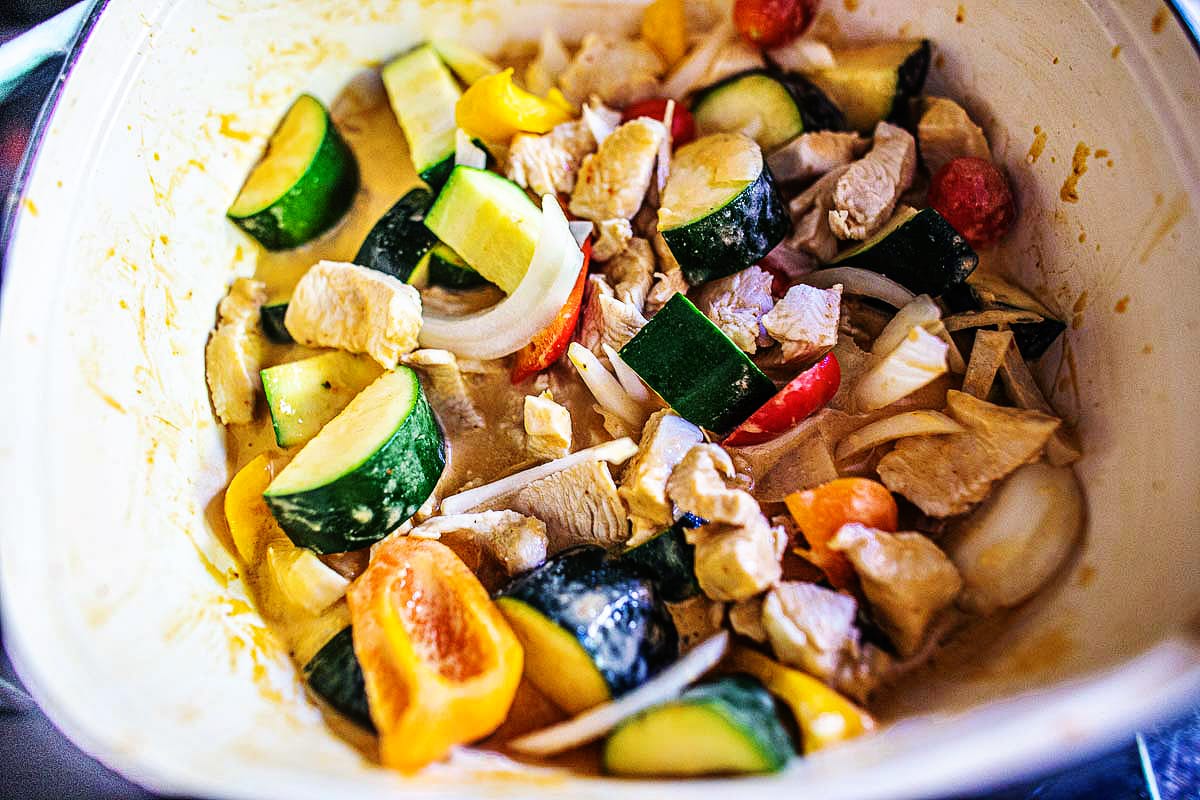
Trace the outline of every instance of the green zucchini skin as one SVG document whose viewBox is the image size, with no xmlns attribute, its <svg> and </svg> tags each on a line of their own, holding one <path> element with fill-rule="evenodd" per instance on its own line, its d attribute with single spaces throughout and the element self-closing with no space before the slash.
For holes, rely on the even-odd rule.
<svg viewBox="0 0 1200 800">
<path fill-rule="evenodd" d="M 489 283 L 478 272 L 472 269 L 455 253 L 447 246 L 439 244 L 430 252 L 429 261 L 428 280 L 429 284 L 452 289 L 463 289 L 479 287 Z"/>
<path fill-rule="evenodd" d="M 622 723 L 607 739 L 603 753 L 603 763 L 606 773 L 644 776 L 685 776 L 715 774 L 775 773 L 786 765 L 796 750 L 792 738 L 777 716 L 774 699 L 758 681 L 746 675 L 734 675 L 699 684 L 685 691 L 676 699 L 647 709 Z M 727 742 L 737 738 L 739 753 L 715 753 L 711 741 Z"/>
<path fill-rule="evenodd" d="M 705 522 L 691 513 L 686 513 L 671 526 L 647 541 L 619 555 L 617 561 L 629 564 L 654 583 L 662 598 L 668 602 L 681 602 L 699 594 L 700 590 L 694 574 L 694 546 L 687 542 L 685 530 L 700 526 Z"/>
<path fill-rule="evenodd" d="M 402 281 L 407 281 L 419 262 L 437 243 L 437 239 L 424 224 L 425 215 L 433 201 L 433 195 L 425 188 L 416 188 L 409 191 L 379 219 L 365 238 L 354 259 L 354 263 L 391 275 Z"/>
<path fill-rule="evenodd" d="M 693 286 L 736 273 L 758 262 L 785 238 L 791 229 L 790 219 L 773 177 L 764 162 L 763 169 L 758 178 L 723 207 L 693 222 L 662 231 L 662 235 L 681 266 L 685 279 Z"/>
<path fill-rule="evenodd" d="M 523 602 L 573 635 L 609 688 L 612 697 L 617 697 L 641 685 L 678 658 L 678 640 L 673 621 L 652 584 L 630 566 L 609 559 L 605 549 L 592 545 L 582 545 L 562 551 L 535 569 L 518 577 L 499 593 L 499 597 Z"/>
<path fill-rule="evenodd" d="M 898 67 L 896 89 L 888 121 L 914 131 L 919 120 L 919 112 L 916 107 L 916 103 L 922 95 L 932 60 L 932 49 L 929 39 L 924 39 L 908 58 Z"/>
<path fill-rule="evenodd" d="M 352 628 L 347 626 L 328 641 L 303 667 L 303 674 L 311 689 L 333 708 L 361 727 L 373 732 L 375 728 L 371 720 L 362 669 L 353 649 Z"/>
<path fill-rule="evenodd" d="M 741 423 L 775 394 L 775 384 L 718 328 L 683 295 L 677 293 L 663 307 L 620 351 L 620 357 L 681 416 L 694 424 L 719 433 L 727 432 Z"/>
<path fill-rule="evenodd" d="M 433 192 L 438 192 L 444 186 L 455 166 L 455 158 L 452 154 L 446 158 L 418 173 L 418 177 L 428 185 Z"/>
<path fill-rule="evenodd" d="M 775 78 L 788 89 L 799 110 L 804 123 L 804 132 L 813 132 L 825 130 L 842 131 L 846 129 L 846 121 L 844 113 L 822 90 L 802 75 L 796 73 L 776 74 Z"/>
<path fill-rule="evenodd" d="M 934 209 L 928 208 L 917 212 L 912 218 L 893 230 L 883 231 L 857 247 L 840 255 L 829 265 L 862 268 L 880 273 L 918 294 L 924 293 L 935 297 L 964 282 L 978 265 L 978 256 L 965 239 Z"/>
<path fill-rule="evenodd" d="M 291 344 L 295 341 L 286 327 L 285 320 L 288 303 L 284 302 L 262 306 L 260 320 L 264 333 L 270 341 L 279 344 Z"/>
</svg>

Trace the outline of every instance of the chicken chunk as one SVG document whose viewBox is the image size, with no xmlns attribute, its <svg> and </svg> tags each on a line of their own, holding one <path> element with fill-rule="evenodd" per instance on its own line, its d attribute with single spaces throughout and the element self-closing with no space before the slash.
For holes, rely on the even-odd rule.
<svg viewBox="0 0 1200 800">
<path fill-rule="evenodd" d="M 574 466 L 528 485 L 507 498 L 498 501 L 502 506 L 539 519 L 547 524 L 551 555 L 575 544 L 592 543 L 608 547 L 623 544 L 629 536 L 625 511 L 607 463 L 600 461 L 591 461 Z"/>
<path fill-rule="evenodd" d="M 726 481 L 735 475 L 733 463 L 728 453 L 717 444 L 696 444 L 686 453 L 672 472 L 667 483 L 668 496 L 682 510 L 693 514 L 711 523 L 740 524 L 760 513 L 759 505 L 747 492 L 729 488 Z"/>
<path fill-rule="evenodd" d="M 571 451 L 572 433 L 572 424 L 569 410 L 552 399 L 548 391 L 539 396 L 531 395 L 525 397 L 523 413 L 526 436 L 526 449 L 530 457 L 540 460 L 552 460 L 566 455 Z"/>
<path fill-rule="evenodd" d="M 252 421 L 258 392 L 261 385 L 259 374 L 264 343 L 259 328 L 261 309 L 267 298 L 266 286 L 262 282 L 242 278 L 234 281 L 227 296 L 220 301 L 218 308 L 218 325 L 206 346 L 206 375 L 215 412 L 223 424 L 245 424 Z"/>
<path fill-rule="evenodd" d="M 401 357 L 402 363 L 414 367 L 427 377 L 426 388 L 433 404 L 444 422 L 458 429 L 471 429 L 484 427 L 484 421 L 474 404 L 455 355 L 448 351 L 436 349 L 420 349 Z"/>
<path fill-rule="evenodd" d="M 780 182 L 803 182 L 819 178 L 836 168 L 849 165 L 866 151 L 868 142 L 856 133 L 850 132 L 819 131 L 803 134 L 770 154 L 768 164 L 773 176 Z"/>
<path fill-rule="evenodd" d="M 298 343 L 314 347 L 334 347 L 356 353 L 366 353 L 386 369 L 394 369 L 401 356 L 416 349 L 421 325 L 421 296 L 415 288 L 385 273 L 348 263 L 322 261 L 308 270 L 296 286 L 287 309 L 285 324 L 289 332 Z"/>
<path fill-rule="evenodd" d="M 681 602 L 665 603 L 676 628 L 681 652 L 685 652 L 719 632 L 722 627 L 725 607 L 723 603 L 713 601 L 700 594 Z"/>
<path fill-rule="evenodd" d="M 728 615 L 731 628 L 738 634 L 758 643 L 767 643 L 768 635 L 763 623 L 763 607 L 765 595 L 758 595 L 730 605 Z"/>
<path fill-rule="evenodd" d="M 660 233 L 656 233 L 652 242 L 654 250 L 658 258 L 660 271 L 655 273 L 655 281 L 647 295 L 644 310 L 646 316 L 653 316 L 672 297 L 677 293 L 687 293 L 689 286 L 677 261 Z"/>
<path fill-rule="evenodd" d="M 620 218 L 600 221 L 596 225 L 596 237 L 593 243 L 592 259 L 601 264 L 622 255 L 634 237 L 633 227 L 629 219 Z"/>
<path fill-rule="evenodd" d="M 579 342 L 601 358 L 605 357 L 602 347 L 604 343 L 619 351 L 622 346 L 635 336 L 646 323 L 645 319 L 633 304 L 615 299 L 613 290 L 602 276 L 592 275 L 588 277 L 587 300 L 583 310 Z"/>
<path fill-rule="evenodd" d="M 987 496 L 993 484 L 1022 465 L 1038 460 L 1047 441 L 1060 425 L 1060 420 L 1039 412 L 998 406 L 953 389 L 947 393 L 948 414 L 967 428 L 968 432 L 936 436 L 916 436 L 903 439 L 879 463 L 877 469 L 883 483 L 892 491 L 903 495 L 931 517 L 943 518 L 963 513 Z"/>
<path fill-rule="evenodd" d="M 414 537 L 438 539 L 458 552 L 464 545 L 479 547 L 501 563 L 508 575 L 515 575 L 540 565 L 547 557 L 548 541 L 545 524 L 538 519 L 509 510 L 498 510 L 434 517 L 413 528 L 409 535 Z"/>
<path fill-rule="evenodd" d="M 597 144 L 587 125 L 581 119 L 557 125 L 548 133 L 541 135 L 526 133 L 517 134 L 512 140 L 508 154 L 506 174 L 511 180 L 539 195 L 571 192 L 574 188 L 578 171 L 584 157 L 596 151 Z"/>
<path fill-rule="evenodd" d="M 959 157 L 975 157 L 990 160 L 991 156 L 987 139 L 982 130 L 970 118 L 964 109 L 950 99 L 938 97 L 928 97 L 925 102 L 925 108 L 918 125 L 918 138 L 921 156 L 931 174 L 935 174 L 948 162 Z"/>
<path fill-rule="evenodd" d="M 781 344 L 781 353 L 784 361 L 810 360 L 831 349 L 837 342 L 841 305 L 842 285 L 837 284 L 827 291 L 801 284 L 789 288 L 787 293 L 763 318 L 762 322 L 768 334 Z"/>
<path fill-rule="evenodd" d="M 834 208 L 829 213 L 830 228 L 836 236 L 842 239 L 866 240 L 889 220 L 899 198 L 912 184 L 917 163 L 915 139 L 904 129 L 882 121 L 876 127 L 872 149 L 866 156 L 853 164 L 838 180 L 833 193 Z"/>
<path fill-rule="evenodd" d="M 835 206 L 833 196 L 839 181 L 850 170 L 849 166 L 835 168 L 827 173 L 789 203 L 789 212 L 795 223 L 793 232 L 785 241 L 785 245 L 793 250 L 811 255 L 821 262 L 831 261 L 837 254 L 839 245 L 830 225 L 830 215 Z"/>
<path fill-rule="evenodd" d="M 902 655 L 911 656 L 920 650 L 927 628 L 937 613 L 951 604 L 961 591 L 962 580 L 952 561 L 928 538 L 918 533 L 906 532 L 892 534 L 857 523 L 842 526 L 829 544 L 832 549 L 846 554 L 859 576 L 863 591 L 887 633 Z"/>
<path fill-rule="evenodd" d="M 665 64 L 655 50 L 645 42 L 602 33 L 590 33 L 584 36 L 580 48 L 568 66 L 559 77 L 559 86 L 567 97 L 578 106 L 594 94 L 598 96 L 607 104 L 623 107 L 644 99 L 656 96 L 660 91 L 659 77 L 665 70 Z"/>
<path fill-rule="evenodd" d="M 571 212 L 581 218 L 598 222 L 616 219 L 630 220 L 638 211 L 649 188 L 660 146 L 666 136 L 666 130 L 660 121 L 642 117 L 622 124 L 602 143 L 596 153 L 584 157 L 570 204 Z"/>
<path fill-rule="evenodd" d="M 640 312 L 644 307 L 647 294 L 651 288 L 656 264 L 651 244 L 645 239 L 635 237 L 630 239 L 625 250 L 608 262 L 605 267 L 605 273 L 612 282 L 616 299 L 633 307 Z"/>
<path fill-rule="evenodd" d="M 752 354 L 773 342 L 761 325 L 765 316 L 775 306 L 772 292 L 773 276 L 756 265 L 705 284 L 697 298 L 697 307 L 743 351 Z"/>
<path fill-rule="evenodd" d="M 671 504 L 667 495 L 667 484 L 671 473 L 692 447 L 704 441 L 703 433 L 698 427 L 665 408 L 651 416 L 643 429 L 638 452 L 627 465 L 619 492 L 628 509 L 633 531 L 629 546 L 640 544 L 673 523 Z"/>
</svg>

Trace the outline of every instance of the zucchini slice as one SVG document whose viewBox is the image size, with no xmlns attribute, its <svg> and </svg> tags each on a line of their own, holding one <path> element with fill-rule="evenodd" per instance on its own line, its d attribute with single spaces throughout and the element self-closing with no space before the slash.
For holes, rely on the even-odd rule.
<svg viewBox="0 0 1200 800">
<path fill-rule="evenodd" d="M 303 674 L 310 688 L 333 708 L 357 724 L 371 731 L 375 730 L 370 716 L 363 672 L 353 649 L 352 628 L 347 626 L 328 641 L 303 667 Z"/>
<path fill-rule="evenodd" d="M 587 545 L 563 551 L 532 571 L 516 579 L 500 593 L 497 603 L 525 648 L 525 675 L 540 691 L 568 713 L 576 714 L 639 687 L 678 657 L 677 633 L 670 616 L 651 583 L 626 564 L 608 560 L 603 548 Z"/>
<path fill-rule="evenodd" d="M 993 274 L 974 271 L 966 281 L 947 293 L 946 302 L 953 311 L 1021 310 L 1033 312 L 1043 317 L 1040 322 L 1014 323 L 1009 326 L 1019 350 L 1024 359 L 1032 361 L 1040 358 L 1053 343 L 1066 329 L 1067 325 L 1043 304 L 1023 289 L 1008 282 Z"/>
<path fill-rule="evenodd" d="M 795 751 L 792 738 L 777 716 L 773 698 L 757 680 L 742 674 L 698 685 L 684 692 L 678 699 L 650 708 L 624 722 L 607 738 L 603 753 L 603 764 L 607 772 L 620 775 L 654 777 L 768 773 L 782 769 Z"/>
<path fill-rule="evenodd" d="M 518 185 L 494 172 L 457 165 L 425 217 L 425 226 L 485 279 L 497 285 L 506 293 L 511 293 L 519 284 L 530 264 L 541 231 L 541 212 Z"/>
<path fill-rule="evenodd" d="M 681 148 L 674 154 L 658 217 L 659 229 L 689 284 L 695 285 L 738 272 L 762 259 L 790 232 L 791 223 L 770 171 L 766 169 L 761 149 L 753 140 L 741 134 L 723 133 L 703 137 Z"/>
<path fill-rule="evenodd" d="M 697 425 L 719 433 L 727 432 L 741 423 L 775 394 L 775 385 L 729 338 L 682 294 L 675 294 L 663 307 L 620 351 L 619 356 L 681 416 Z"/>
<path fill-rule="evenodd" d="M 698 134 L 702 136 L 722 132 L 739 132 L 754 139 L 764 151 L 769 152 L 807 131 L 830 129 L 839 130 L 845 127 L 845 119 L 840 109 L 817 87 L 801 76 L 776 74 L 764 69 L 756 69 L 731 76 L 704 90 L 695 101 L 692 111 Z"/>
<path fill-rule="evenodd" d="M 915 293 L 937 296 L 966 280 L 978 264 L 978 256 L 964 238 L 935 209 L 927 208 L 919 211 L 907 206 L 900 206 L 886 225 L 866 241 L 838 255 L 829 265 L 862 268 L 883 274 Z"/>
<path fill-rule="evenodd" d="M 668 602 L 681 602 L 698 594 L 700 590 L 694 574 L 694 546 L 686 541 L 685 530 L 703 525 L 703 520 L 686 512 L 675 524 L 639 545 L 621 554 L 617 560 L 631 565 L 654 583 L 662 598 Z"/>
<path fill-rule="evenodd" d="M 468 87 L 481 78 L 502 71 L 495 62 L 470 48 L 453 41 L 442 39 L 436 39 L 431 42 L 433 48 L 441 59 L 454 73 L 462 83 Z"/>
<path fill-rule="evenodd" d="M 431 45 L 425 43 L 389 63 L 382 69 L 382 79 L 393 111 L 406 139 L 413 165 L 420 178 L 436 190 L 442 185 L 453 167 L 456 148 L 456 133 L 455 109 L 461 93 L 453 76 Z"/>
<path fill-rule="evenodd" d="M 353 398 L 381 374 L 381 368 L 370 358 L 341 351 L 327 353 L 265 369 L 260 373 L 278 446 L 287 448 L 305 443 L 348 405 Z"/>
<path fill-rule="evenodd" d="M 922 92 L 931 62 L 931 48 L 928 40 L 892 42 L 835 51 L 835 67 L 812 72 L 808 76 L 845 114 L 846 122 L 850 129 L 869 134 L 880 121 L 887 120 L 908 127 L 913 123 L 912 103 Z"/>
<path fill-rule="evenodd" d="M 287 299 L 278 301 L 269 301 L 261 307 L 260 314 L 260 321 L 264 332 L 269 340 L 278 344 L 291 344 L 295 341 L 286 327 L 285 320 L 288 303 Z"/>
<path fill-rule="evenodd" d="M 411 278 L 418 265 L 426 255 L 437 243 L 437 239 L 423 223 L 427 212 L 433 201 L 431 193 L 423 188 L 415 188 L 408 192 L 379 219 L 365 238 L 354 259 L 353 263 L 392 275 L 401 281 L 412 282 Z"/>
<path fill-rule="evenodd" d="M 488 282 L 448 246 L 438 243 L 428 255 L 427 274 L 426 279 L 429 285 L 439 286 L 452 289 L 466 289 L 484 285 Z"/>
<path fill-rule="evenodd" d="M 350 551 L 370 545 L 408 519 L 428 499 L 445 466 L 445 447 L 442 434 L 414 372 L 405 366 L 384 374 L 364 389 L 300 451 L 270 484 L 263 495 L 276 521 L 294 543 L 322 554 Z"/>
<path fill-rule="evenodd" d="M 314 97 L 304 94 L 294 102 L 269 140 L 266 152 L 250 173 L 226 216 L 269 250 L 290 249 L 310 241 L 334 226 L 351 207 L 359 186 L 359 170 L 353 153 L 337 131 L 326 108 Z"/>
</svg>

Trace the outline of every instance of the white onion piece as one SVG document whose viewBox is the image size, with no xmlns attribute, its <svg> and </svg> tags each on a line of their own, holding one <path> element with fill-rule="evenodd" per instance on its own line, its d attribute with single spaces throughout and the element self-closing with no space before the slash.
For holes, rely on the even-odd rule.
<svg viewBox="0 0 1200 800">
<path fill-rule="evenodd" d="M 1081 532 L 1085 515 L 1084 497 L 1071 468 L 1037 463 L 1020 467 L 993 493 L 992 497 L 963 521 L 960 531 L 952 540 L 948 552 L 964 579 L 964 589 L 959 602 L 965 608 L 983 614 L 1005 607 L 1015 606 L 1036 593 L 1059 569 L 1070 553 Z"/>
<path fill-rule="evenodd" d="M 593 461 L 605 461 L 612 464 L 622 464 L 638 452 L 638 446 L 631 438 L 621 438 L 569 454 L 561 458 L 513 474 L 488 484 L 470 489 L 447 498 L 440 504 L 440 512 L 445 515 L 461 514 L 499 497 L 506 495 L 534 482 L 582 463 Z"/>
<path fill-rule="evenodd" d="M 882 356 L 892 351 L 902 343 L 911 329 L 919 326 L 924 327 L 926 323 L 941 320 L 941 310 L 928 295 L 923 294 L 916 297 L 897 312 L 880 333 L 870 349 L 873 354 Z"/>
<path fill-rule="evenodd" d="M 572 220 L 568 222 L 568 226 L 577 245 L 581 247 L 594 230 L 594 223 L 587 220 Z"/>
<path fill-rule="evenodd" d="M 673 144 L 671 132 L 672 130 L 676 104 L 674 100 L 668 100 L 665 107 L 662 123 L 665 129 L 665 134 L 660 141 L 655 167 L 655 174 L 656 178 L 655 186 L 659 198 L 665 187 L 669 175 L 671 156 Z"/>
<path fill-rule="evenodd" d="M 927 323 L 922 326 L 928 331 L 939 338 L 947 344 L 947 358 L 949 369 L 953 374 L 962 375 L 966 370 L 966 363 L 962 354 L 950 333 L 946 328 L 942 320 L 936 320 Z"/>
<path fill-rule="evenodd" d="M 569 359 L 576 368 L 581 378 L 601 407 L 616 415 L 633 427 L 639 427 L 644 423 L 647 416 L 646 409 L 634 400 L 616 378 L 609 372 L 592 352 L 577 342 L 571 342 L 567 354 Z"/>
<path fill-rule="evenodd" d="M 607 137 L 612 134 L 622 121 L 620 112 L 611 109 L 599 102 L 594 108 L 591 104 L 584 103 L 582 110 L 582 119 L 598 145 L 602 144 Z"/>
<path fill-rule="evenodd" d="M 727 19 L 719 23 L 707 34 L 702 39 L 682 61 L 661 87 L 666 97 L 682 101 L 687 93 L 702 84 L 715 57 L 732 33 L 732 21 Z"/>
<path fill-rule="evenodd" d="M 842 284 L 844 293 L 872 297 L 900 309 L 913 300 L 916 296 L 903 286 L 878 273 L 863 269 L 851 267 L 833 267 L 815 271 L 803 277 L 800 282 L 817 288 L 828 289 L 838 283 Z"/>
<path fill-rule="evenodd" d="M 558 34 L 552 28 L 545 28 L 540 37 L 538 55 L 525 70 L 525 89 L 539 96 L 544 96 L 548 91 L 556 86 L 559 77 L 569 64 L 570 56 Z"/>
<path fill-rule="evenodd" d="M 456 132 L 456 144 L 455 165 L 472 167 L 478 169 L 486 169 L 487 152 L 477 146 L 460 127 Z"/>
<path fill-rule="evenodd" d="M 568 223 L 556 198 L 549 194 L 543 197 L 542 229 L 530 265 L 520 283 L 509 297 L 482 311 L 461 316 L 446 316 L 425 312 L 419 340 L 422 347 L 447 350 L 461 356 L 483 360 L 499 358 L 511 354 L 530 342 L 534 336 L 553 322 L 571 294 L 582 266 L 583 255 L 571 234 Z"/>
<path fill-rule="evenodd" d="M 836 60 L 832 50 L 826 43 L 813 38 L 801 37 L 788 44 L 770 50 L 766 53 L 772 62 L 787 72 L 808 72 L 836 67 Z"/>
<path fill-rule="evenodd" d="M 966 432 L 965 428 L 953 419 L 939 412 L 928 410 L 919 410 L 900 414 L 870 423 L 848 435 L 837 447 L 836 456 L 837 461 L 844 461 L 855 455 L 896 439 L 919 435 L 936 435 Z"/>
<path fill-rule="evenodd" d="M 651 395 L 649 389 L 635 371 L 625 363 L 618 352 L 606 343 L 602 343 L 602 349 L 609 360 L 617 379 L 630 398 L 636 402 L 642 404 L 651 403 Z"/>
<path fill-rule="evenodd" d="M 721 631 L 689 651 L 673 664 L 641 686 L 616 700 L 602 704 L 564 722 L 516 738 L 507 743 L 508 747 L 520 753 L 543 756 L 561 753 L 599 739 L 626 719 L 650 707 L 675 699 L 691 684 L 715 667 L 723 658 L 728 647 L 729 635 L 727 631 Z"/>
<path fill-rule="evenodd" d="M 878 364 L 862 376 L 854 388 L 854 397 L 859 411 L 871 411 L 888 406 L 926 385 L 947 372 L 946 352 L 948 348 L 944 342 L 924 329 L 919 327 L 910 330 L 904 341 Z"/>
</svg>

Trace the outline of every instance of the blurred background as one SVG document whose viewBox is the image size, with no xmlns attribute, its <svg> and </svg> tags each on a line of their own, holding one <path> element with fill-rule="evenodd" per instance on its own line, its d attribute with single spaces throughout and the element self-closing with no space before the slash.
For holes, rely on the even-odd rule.
<svg viewBox="0 0 1200 800">
<path fill-rule="evenodd" d="M 982 797 L 956 799 L 962 800 L 1200 800 L 1200 708 L 1122 744 L 1112 752 L 1082 762 L 1073 768 Z M 155 797 L 114 775 L 68 742 L 40 712 L 24 691 L 0 643 L 0 798 L 19 800 L 141 800 Z M 0 101 L 0 198 L 7 198 L 37 117 L 60 72 L 62 57 L 53 58 L 36 68 L 6 100 Z M 0 45 L 72 5 L 71 0 L 0 0 Z M 0 277 L 3 273 L 3 245 L 0 241 Z"/>
</svg>

